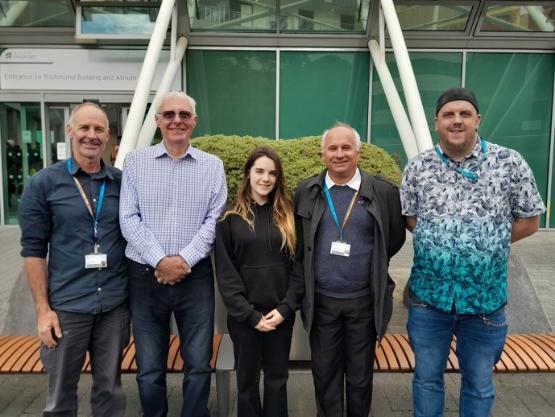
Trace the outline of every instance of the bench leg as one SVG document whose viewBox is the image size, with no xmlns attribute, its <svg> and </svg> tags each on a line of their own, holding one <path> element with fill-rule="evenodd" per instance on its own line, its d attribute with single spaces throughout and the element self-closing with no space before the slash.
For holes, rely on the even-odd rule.
<svg viewBox="0 0 555 417">
<path fill-rule="evenodd" d="M 229 417 L 230 413 L 230 370 L 216 370 L 216 383 L 217 397 L 218 417 Z"/>
</svg>

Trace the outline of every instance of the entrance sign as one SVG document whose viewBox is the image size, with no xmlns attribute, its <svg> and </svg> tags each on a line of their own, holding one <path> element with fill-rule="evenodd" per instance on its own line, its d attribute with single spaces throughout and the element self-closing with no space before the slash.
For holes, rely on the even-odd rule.
<svg viewBox="0 0 555 417">
<path fill-rule="evenodd" d="M 129 91 L 134 92 L 145 55 L 145 50 L 109 50 L 87 49 L 6 49 L 0 55 L 0 90 L 54 90 Z M 168 62 L 170 55 L 169 51 L 161 51 L 160 60 L 157 66 L 151 90 L 156 91 Z M 181 89 L 181 81 L 177 75 L 173 82 L 171 89 L 177 90 Z"/>
</svg>

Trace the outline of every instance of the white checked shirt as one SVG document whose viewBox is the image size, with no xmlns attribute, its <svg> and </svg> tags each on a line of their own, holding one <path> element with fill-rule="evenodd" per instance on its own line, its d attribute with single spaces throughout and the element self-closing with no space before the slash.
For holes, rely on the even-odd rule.
<svg viewBox="0 0 555 417">
<path fill-rule="evenodd" d="M 223 164 L 220 159 L 190 146 L 184 156 L 176 160 L 171 159 L 163 143 L 157 145 L 131 152 L 125 159 L 120 198 L 120 224 L 123 235 L 128 243 L 125 254 L 129 259 L 155 267 L 165 256 L 181 255 L 190 267 L 209 255 L 215 238 L 215 225 L 226 202 L 227 188 Z"/>
</svg>

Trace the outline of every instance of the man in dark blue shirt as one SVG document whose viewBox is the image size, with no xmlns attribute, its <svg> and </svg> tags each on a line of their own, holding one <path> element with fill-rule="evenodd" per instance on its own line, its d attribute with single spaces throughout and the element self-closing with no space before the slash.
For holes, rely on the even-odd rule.
<svg viewBox="0 0 555 417">
<path fill-rule="evenodd" d="M 119 228 L 119 200 L 121 172 L 103 163 L 101 157 L 109 138 L 109 126 L 106 113 L 95 103 L 83 103 L 73 110 L 66 131 L 72 142 L 73 158 L 56 163 L 33 176 L 25 188 L 19 210 L 19 219 L 22 232 L 21 242 L 26 271 L 36 307 L 37 327 L 41 342 L 41 359 L 48 375 L 48 392 L 43 416 L 77 416 L 77 386 L 87 350 L 91 358 L 93 382 L 91 396 L 92 415 L 96 417 L 118 417 L 124 415 L 125 399 L 121 386 L 120 367 L 123 350 L 129 342 L 129 317 L 127 299 L 127 273 L 124 255 L 125 243 Z"/>
</svg>

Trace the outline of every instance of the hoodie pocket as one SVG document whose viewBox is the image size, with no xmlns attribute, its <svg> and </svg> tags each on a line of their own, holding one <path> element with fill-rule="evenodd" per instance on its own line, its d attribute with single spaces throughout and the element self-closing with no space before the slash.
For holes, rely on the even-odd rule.
<svg viewBox="0 0 555 417">
<path fill-rule="evenodd" d="M 278 305 L 285 296 L 287 291 L 288 283 L 288 276 L 286 266 L 281 264 L 274 265 L 254 266 L 244 266 L 240 273 L 246 287 L 247 297 L 248 301 L 257 307 L 261 307 L 272 308 Z"/>
</svg>

